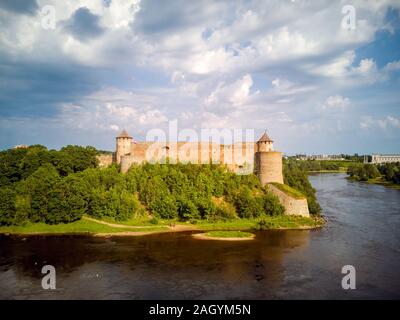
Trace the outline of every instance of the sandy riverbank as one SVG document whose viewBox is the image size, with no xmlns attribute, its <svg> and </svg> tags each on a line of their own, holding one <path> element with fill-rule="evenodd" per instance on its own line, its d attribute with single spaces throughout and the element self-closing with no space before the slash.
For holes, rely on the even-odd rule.
<svg viewBox="0 0 400 320">
<path fill-rule="evenodd" d="M 218 237 L 208 236 L 207 234 L 203 233 L 200 233 L 192 235 L 192 237 L 201 240 L 209 240 L 228 241 L 245 241 L 254 240 L 255 236 L 254 233 L 252 236 L 248 237 Z"/>
</svg>

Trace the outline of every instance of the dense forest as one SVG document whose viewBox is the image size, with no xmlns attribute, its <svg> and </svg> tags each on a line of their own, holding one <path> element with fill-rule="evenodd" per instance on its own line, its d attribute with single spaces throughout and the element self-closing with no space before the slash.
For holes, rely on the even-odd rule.
<svg viewBox="0 0 400 320">
<path fill-rule="evenodd" d="M 373 164 L 364 164 L 354 165 L 348 168 L 347 172 L 350 178 L 355 180 L 362 181 L 366 181 L 379 178 L 384 181 L 395 184 L 400 184 L 400 162 L 396 163 L 378 164 L 377 165 Z"/>
<path fill-rule="evenodd" d="M 217 220 L 236 218 L 253 218 L 265 215 L 279 215 L 284 213 L 284 208 L 277 198 L 260 185 L 258 178 L 254 175 L 238 175 L 219 165 L 145 164 L 133 166 L 127 174 L 121 174 L 116 164 L 107 168 L 99 169 L 96 157 L 97 151 L 91 147 L 68 146 L 58 151 L 48 150 L 42 146 L 32 146 L 26 149 L 12 149 L 0 153 L 0 225 L 19 225 L 29 222 L 44 222 L 50 224 L 67 223 L 80 219 L 83 214 L 98 218 L 106 217 L 121 221 L 136 217 L 149 215 L 156 219 L 171 219 L 195 221 L 199 219 Z M 315 192 L 308 181 L 306 171 L 290 165 L 285 165 L 285 182 L 307 196 L 311 213 L 316 214 L 321 210 L 315 199 Z"/>
</svg>

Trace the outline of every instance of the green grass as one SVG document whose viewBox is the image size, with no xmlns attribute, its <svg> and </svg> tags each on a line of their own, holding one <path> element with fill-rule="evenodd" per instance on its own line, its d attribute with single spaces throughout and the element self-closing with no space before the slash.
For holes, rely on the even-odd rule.
<svg viewBox="0 0 400 320">
<path fill-rule="evenodd" d="M 259 224 L 260 220 L 263 220 L 265 224 L 267 229 L 298 229 L 306 227 L 319 227 L 324 224 L 323 220 L 319 218 L 312 218 L 295 216 L 283 215 L 278 216 L 265 216 L 261 218 L 251 219 L 236 219 L 224 221 L 210 221 L 206 220 L 198 221 L 196 225 L 198 229 L 206 231 L 211 230 L 222 230 L 226 231 L 241 230 L 250 230 L 259 229 Z"/>
<path fill-rule="evenodd" d="M 119 221 L 113 218 L 107 217 L 102 217 L 102 218 L 98 220 L 105 221 L 105 222 L 117 224 L 129 226 L 155 226 L 155 225 L 150 223 L 150 220 L 152 220 L 148 217 L 137 217 L 133 218 L 123 221 Z M 159 219 L 159 224 L 161 224 L 161 222 Z"/>
<path fill-rule="evenodd" d="M 133 229 L 128 226 L 132 226 L 133 220 L 130 221 L 126 228 L 122 227 L 112 227 L 88 220 L 83 219 L 71 223 L 65 224 L 51 225 L 43 223 L 28 223 L 22 226 L 0 226 L 0 234 L 18 234 L 22 235 L 35 234 L 90 234 L 103 233 L 136 232 L 167 231 L 167 227 L 170 223 L 179 224 L 189 224 L 173 220 L 163 220 L 159 225 L 149 225 L 144 228 Z M 224 221 L 219 221 L 199 220 L 194 226 L 196 229 L 204 231 L 221 231 L 225 232 L 234 231 L 248 231 L 258 229 L 260 220 L 264 221 L 263 225 L 267 229 L 297 229 L 307 227 L 320 227 L 324 222 L 320 219 L 283 215 L 280 216 L 264 216 L 263 218 L 249 219 L 236 219 Z M 138 226 L 144 226 L 145 221 L 140 220 Z"/>
<path fill-rule="evenodd" d="M 133 232 L 137 232 L 161 230 L 165 228 L 157 226 L 146 228 L 135 229 L 129 228 L 120 228 L 112 227 L 94 222 L 82 219 L 71 223 L 65 224 L 50 225 L 43 223 L 28 223 L 22 226 L 0 226 L 0 233 L 25 234 L 67 234 L 88 233 L 92 234 L 99 233 L 109 233 L 126 232 L 126 231 Z"/>
<path fill-rule="evenodd" d="M 268 217 L 263 219 L 264 223 L 264 229 L 299 229 L 313 227 L 320 227 L 324 224 L 324 220 L 322 218 L 316 217 L 288 216 L 290 215 L 279 215 L 281 216 Z M 259 223 L 256 227 L 257 228 L 261 227 Z"/>
<path fill-rule="evenodd" d="M 276 182 L 272 182 L 271 184 L 276 187 L 281 191 L 291 196 L 296 199 L 302 199 L 306 198 L 301 192 L 285 184 L 278 183 Z"/>
<path fill-rule="evenodd" d="M 210 231 L 204 234 L 204 235 L 209 237 L 218 238 L 251 238 L 255 236 L 252 233 L 240 231 Z"/>
</svg>

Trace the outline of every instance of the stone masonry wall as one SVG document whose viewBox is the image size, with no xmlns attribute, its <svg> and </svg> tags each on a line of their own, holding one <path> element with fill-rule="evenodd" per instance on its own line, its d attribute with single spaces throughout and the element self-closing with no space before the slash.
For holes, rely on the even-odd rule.
<svg viewBox="0 0 400 320">
<path fill-rule="evenodd" d="M 109 166 L 113 163 L 114 159 L 114 158 L 113 154 L 101 154 L 96 156 L 99 161 L 99 167 L 105 167 Z"/>
<path fill-rule="evenodd" d="M 307 198 L 301 199 L 297 199 L 285 193 L 272 184 L 267 184 L 267 188 L 275 195 L 278 197 L 282 205 L 285 207 L 287 216 L 288 215 L 297 215 L 301 216 L 308 217 L 310 216 L 308 208 Z"/>
</svg>

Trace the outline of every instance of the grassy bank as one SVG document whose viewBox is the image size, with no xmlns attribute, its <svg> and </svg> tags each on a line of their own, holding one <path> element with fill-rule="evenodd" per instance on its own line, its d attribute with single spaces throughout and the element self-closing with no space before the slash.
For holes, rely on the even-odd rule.
<svg viewBox="0 0 400 320">
<path fill-rule="evenodd" d="M 345 173 L 347 172 L 347 168 L 345 167 L 341 167 L 340 169 L 336 170 L 311 170 L 307 172 L 309 173 Z"/>
<path fill-rule="evenodd" d="M 288 185 L 275 182 L 272 182 L 271 184 L 276 187 L 283 192 L 288 195 L 296 199 L 302 199 L 307 198 L 301 192 L 293 188 Z"/>
<path fill-rule="evenodd" d="M 134 231 L 142 232 L 146 231 L 150 232 L 155 231 L 167 230 L 167 228 L 160 226 L 152 226 L 135 230 L 131 228 L 112 227 L 95 222 L 82 219 L 71 223 L 63 224 L 51 225 L 43 223 L 28 223 L 24 225 L 20 226 L 0 226 L 0 234 L 19 234 L 23 235 L 36 234 L 86 234 L 109 233 L 128 232 L 126 231 L 136 232 Z"/>
<path fill-rule="evenodd" d="M 213 221 L 201 221 L 196 224 L 196 227 L 200 229 L 205 231 L 210 230 L 250 230 L 259 229 L 261 221 L 263 221 L 261 224 L 265 226 L 265 229 L 299 229 L 314 228 L 321 227 L 324 223 L 323 218 L 311 218 L 295 216 L 283 215 L 278 216 L 273 216 L 265 217 L 257 219 L 237 219 L 233 220 L 212 222 Z"/>
<path fill-rule="evenodd" d="M 140 220 L 137 225 L 133 225 L 133 219 L 129 225 L 119 224 L 115 226 L 104 224 L 104 222 L 109 223 L 103 220 L 98 222 L 91 220 L 82 219 L 71 223 L 52 225 L 41 223 L 30 223 L 20 226 L 4 226 L 0 227 L 0 234 L 17 234 L 21 235 L 50 234 L 124 234 L 131 235 L 136 232 L 140 235 L 163 232 L 175 232 L 191 230 L 208 231 L 247 231 L 260 229 L 260 221 L 262 221 L 263 229 L 306 229 L 319 227 L 323 225 L 323 220 L 320 218 L 317 219 L 311 218 L 281 215 L 283 216 L 268 216 L 256 219 L 235 219 L 224 221 L 210 221 L 206 220 L 198 221 L 194 224 L 187 222 L 181 222 L 174 220 L 160 220 L 157 225 L 153 225 L 148 220 Z"/>
<path fill-rule="evenodd" d="M 210 231 L 205 233 L 195 234 L 192 236 L 194 237 L 201 240 L 217 240 L 230 241 L 234 241 L 251 240 L 255 238 L 255 235 L 252 233 L 240 231 Z"/>
<path fill-rule="evenodd" d="M 395 189 L 400 190 L 400 185 L 383 180 L 382 177 L 378 177 L 373 179 L 369 179 L 365 181 L 362 181 L 354 177 L 347 177 L 348 180 L 353 181 L 371 184 L 375 184 L 380 185 L 391 188 Z"/>
</svg>

